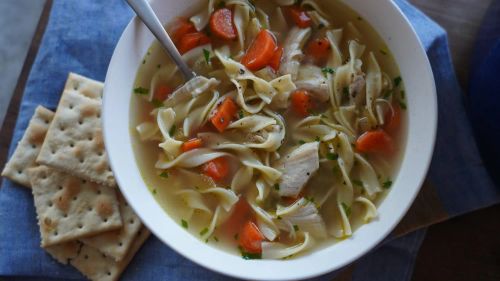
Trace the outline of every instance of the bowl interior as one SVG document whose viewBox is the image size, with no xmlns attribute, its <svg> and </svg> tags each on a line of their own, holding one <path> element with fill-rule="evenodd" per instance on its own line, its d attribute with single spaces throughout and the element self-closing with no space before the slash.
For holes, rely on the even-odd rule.
<svg viewBox="0 0 500 281">
<path fill-rule="evenodd" d="M 189 234 L 167 215 L 156 201 L 146 187 L 142 179 L 132 150 L 131 135 L 132 129 L 129 120 L 130 96 L 138 67 L 154 38 L 145 26 L 136 17 L 131 21 L 123 33 L 115 50 L 107 73 L 104 92 L 103 113 L 104 138 L 111 165 L 123 194 L 145 224 L 159 239 L 182 255 L 203 266 L 221 273 L 241 278 L 273 280 L 296 279 L 313 277 L 342 267 L 360 257 L 379 243 L 395 226 L 406 212 L 419 190 L 429 166 L 434 143 L 437 121 L 437 106 L 432 72 L 426 55 L 412 27 L 395 4 L 389 0 L 374 1 L 358 0 L 346 0 L 345 3 L 356 11 L 375 28 L 392 52 L 399 67 L 406 88 L 408 108 L 408 133 L 405 155 L 398 175 L 390 191 L 379 207 L 379 218 L 359 228 L 349 239 L 298 258 L 285 261 L 265 260 L 246 260 L 209 246 Z M 202 1 L 152 0 L 152 6 L 164 24 L 180 15 L 186 15 L 193 11 L 193 6 L 201 8 Z"/>
</svg>

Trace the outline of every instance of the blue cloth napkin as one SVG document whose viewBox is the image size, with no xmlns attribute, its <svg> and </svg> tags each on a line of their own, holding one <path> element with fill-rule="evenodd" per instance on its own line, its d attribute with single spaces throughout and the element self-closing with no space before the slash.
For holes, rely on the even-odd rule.
<svg viewBox="0 0 500 281">
<path fill-rule="evenodd" d="M 122 0 L 108 0 L 70 1 L 54 0 L 49 22 L 37 56 L 28 79 L 10 150 L 10 154 L 21 137 L 35 108 L 38 104 L 55 109 L 68 72 L 73 71 L 92 78 L 103 81 L 111 55 L 121 33 L 132 16 L 132 12 Z M 499 202 L 500 196 L 485 171 L 470 131 L 470 125 L 464 113 L 462 95 L 457 83 L 450 60 L 445 32 L 437 25 L 408 3 L 402 0 L 396 2 L 414 25 L 430 57 L 437 85 L 440 109 L 438 138 L 434 157 L 429 175 L 436 188 L 445 209 L 450 215 L 456 215 Z M 0 193 L 0 275 L 11 280 L 81 280 L 82 276 L 73 267 L 60 265 L 39 248 L 39 232 L 31 194 L 29 190 L 15 186 L 12 182 L 4 179 Z M 152 236 L 136 256 L 122 276 L 123 280 L 227 280 L 231 279 L 198 266 L 182 257 Z M 425 229 L 397 239 L 390 238 L 378 248 L 355 263 L 352 279 L 357 281 L 368 280 L 408 280 L 411 276 L 415 257 L 425 234 Z M 316 280 L 331 280 L 335 272 L 316 278 Z"/>
</svg>

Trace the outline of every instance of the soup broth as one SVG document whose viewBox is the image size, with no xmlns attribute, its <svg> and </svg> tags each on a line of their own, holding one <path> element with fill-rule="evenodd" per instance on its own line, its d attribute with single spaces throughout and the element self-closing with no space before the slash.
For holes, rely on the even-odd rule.
<svg viewBox="0 0 500 281">
<path fill-rule="evenodd" d="M 390 190 L 392 182 L 397 175 L 405 144 L 407 118 L 403 84 L 396 62 L 382 39 L 368 23 L 343 3 L 336 1 L 302 1 L 301 5 L 279 7 L 276 3 L 288 1 L 257 1 L 251 3 L 243 1 L 218 1 L 211 12 L 206 8 L 191 18 L 201 30 L 189 23 L 188 18 L 175 20 L 167 29 L 188 63 L 197 74 L 207 77 L 187 92 L 192 96 L 183 99 L 182 76 L 155 40 L 138 70 L 132 96 L 130 128 L 135 157 L 146 186 L 169 216 L 193 235 L 210 245 L 247 258 L 288 258 L 304 254 L 354 235 L 357 228 L 377 217 L 376 208 Z M 212 26 L 212 18 L 221 10 L 229 13 L 231 26 Z M 267 44 L 274 44 L 272 54 L 283 52 L 276 68 L 272 59 L 261 65 Z M 310 31 L 295 50 L 292 34 L 299 34 L 305 30 Z M 199 39 L 194 46 L 187 44 L 186 34 Z M 205 26 L 196 21 L 201 17 L 211 18 Z M 269 34 L 274 41 L 258 41 Z M 248 58 L 252 53 L 252 48 L 258 51 L 256 57 Z M 261 89 L 269 89 L 275 92 L 270 95 Z M 177 34 L 180 25 L 185 34 Z M 193 94 L 194 89 L 200 89 L 200 93 Z"/>
</svg>

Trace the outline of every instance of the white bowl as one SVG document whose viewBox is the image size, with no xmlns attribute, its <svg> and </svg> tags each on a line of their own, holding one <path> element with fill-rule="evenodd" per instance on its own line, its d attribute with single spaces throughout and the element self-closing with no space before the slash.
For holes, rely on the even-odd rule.
<svg viewBox="0 0 500 281">
<path fill-rule="evenodd" d="M 360 227 L 351 238 L 325 248 L 294 259 L 286 260 L 247 260 L 207 245 L 183 229 L 169 217 L 155 200 L 144 184 L 132 150 L 130 118 L 130 97 L 137 70 L 154 38 L 138 18 L 133 18 L 123 33 L 113 54 L 106 77 L 104 92 L 103 114 L 104 138 L 111 165 L 121 190 L 130 204 L 148 228 L 161 240 L 180 254 L 204 267 L 231 276 L 248 279 L 273 280 L 300 279 L 314 277 L 340 268 L 356 260 L 373 248 L 390 233 L 409 208 L 418 192 L 428 169 L 433 149 L 437 124 L 437 106 L 433 76 L 426 54 L 415 32 L 406 18 L 395 4 L 389 0 L 368 1 L 364 0 L 346 0 L 345 3 L 356 11 L 375 28 L 391 50 L 400 69 L 407 93 L 408 113 L 408 136 L 405 154 L 400 171 L 389 193 L 379 208 L 379 219 Z M 159 0 L 152 0 L 152 6 L 164 24 L 192 10 L 193 4 L 203 1 Z"/>
</svg>

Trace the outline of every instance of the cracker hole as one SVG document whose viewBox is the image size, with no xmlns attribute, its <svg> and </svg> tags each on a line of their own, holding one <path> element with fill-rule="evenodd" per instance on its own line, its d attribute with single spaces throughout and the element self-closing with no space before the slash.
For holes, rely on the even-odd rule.
<svg viewBox="0 0 500 281">
<path fill-rule="evenodd" d="M 89 136 L 88 139 L 90 141 L 94 140 L 93 139 L 93 136 Z"/>
<path fill-rule="evenodd" d="M 106 258 L 106 255 L 105 254 L 101 254 L 103 258 Z M 108 271 L 108 273 L 109 273 L 109 272 Z"/>
<path fill-rule="evenodd" d="M 52 154 L 56 154 L 56 151 L 54 150 L 51 151 Z"/>
<path fill-rule="evenodd" d="M 66 218 L 69 216 L 65 213 L 64 215 L 63 213 L 63 217 Z"/>
<path fill-rule="evenodd" d="M 18 174 L 22 174 L 22 170 L 18 170 L 17 172 Z"/>
<path fill-rule="evenodd" d="M 108 271 L 107 274 L 109 277 L 111 274 L 111 272 Z"/>
<path fill-rule="evenodd" d="M 65 127 L 63 126 L 62 125 L 59 129 L 61 130 L 59 131 L 65 131 Z"/>
<path fill-rule="evenodd" d="M 50 207 L 54 206 L 53 205 L 53 204 L 50 200 L 47 205 Z"/>
<path fill-rule="evenodd" d="M 77 199 L 76 195 L 74 198 L 73 196 L 73 201 L 76 201 Z"/>
<path fill-rule="evenodd" d="M 106 223 L 108 222 L 108 219 L 106 218 L 102 220 Z"/>
<path fill-rule="evenodd" d="M 54 236 L 57 236 L 58 234 L 58 232 L 56 230 L 54 233 Z"/>
<path fill-rule="evenodd" d="M 102 156 L 103 154 L 102 150 L 101 152 L 100 150 L 97 154 L 98 156 Z"/>
<path fill-rule="evenodd" d="M 49 122 L 48 120 L 47 120 L 43 120 L 45 124 L 47 124 L 48 126 Z"/>
<path fill-rule="evenodd" d="M 37 146 L 35 144 L 31 144 L 31 147 L 34 149 L 36 149 Z"/>
<path fill-rule="evenodd" d="M 73 88 L 74 90 L 78 90 L 79 86 L 79 84 L 75 84 Z"/>
<path fill-rule="evenodd" d="M 80 119 L 78 122 L 80 126 L 81 125 L 83 124 L 83 120 Z"/>
<path fill-rule="evenodd" d="M 101 190 L 99 190 L 101 189 L 97 190 L 97 194 L 100 195 L 101 194 Z"/>
<path fill-rule="evenodd" d="M 130 224 L 133 224 L 134 222 L 133 218 L 132 220 L 131 218 L 129 221 Z"/>
<path fill-rule="evenodd" d="M 89 212 L 92 211 L 92 207 L 89 206 L 87 209 Z"/>
<path fill-rule="evenodd" d="M 122 244 L 124 243 L 120 242 L 118 244 L 120 247 L 124 245 Z"/>
<path fill-rule="evenodd" d="M 82 224 L 78 224 L 78 228 L 81 229 L 83 228 L 83 225 Z"/>
<path fill-rule="evenodd" d="M 62 186 L 58 186 L 58 190 L 62 190 L 64 188 Z"/>
<path fill-rule="evenodd" d="M 87 254 L 86 256 L 85 254 L 84 259 L 88 259 L 89 258 Z"/>
<path fill-rule="evenodd" d="M 99 112 L 96 117 L 99 118 L 101 118 L 101 114 Z"/>
<path fill-rule="evenodd" d="M 80 163 L 84 163 L 84 159 L 82 157 L 79 161 Z"/>
<path fill-rule="evenodd" d="M 68 145 L 72 148 L 75 146 L 73 142 L 72 142 Z"/>
<path fill-rule="evenodd" d="M 72 105 L 71 103 L 69 106 L 69 109 L 73 109 L 74 107 L 73 103 Z"/>
<path fill-rule="evenodd" d="M 81 182 L 82 184 L 86 184 L 88 182 L 86 180 L 82 179 Z"/>
</svg>

